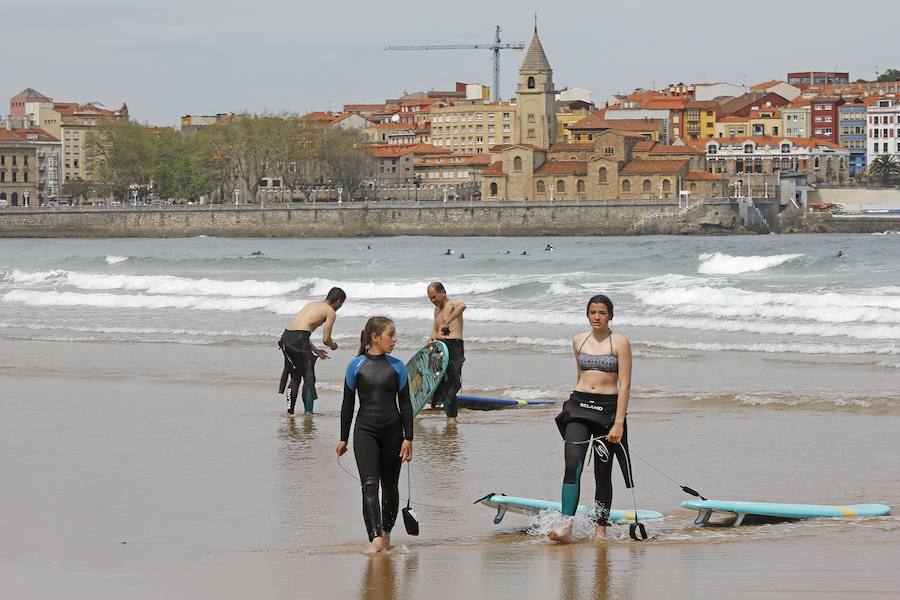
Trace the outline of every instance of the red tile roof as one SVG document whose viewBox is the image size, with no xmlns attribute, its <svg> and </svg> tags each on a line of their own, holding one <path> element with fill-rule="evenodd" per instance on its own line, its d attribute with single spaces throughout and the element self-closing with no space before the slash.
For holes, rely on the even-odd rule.
<svg viewBox="0 0 900 600">
<path fill-rule="evenodd" d="M 724 176 L 711 173 L 704 171 L 690 171 L 682 178 L 686 181 L 718 181 L 722 180 Z"/>
<path fill-rule="evenodd" d="M 372 145 L 366 146 L 366 150 L 374 157 L 379 158 L 392 158 L 402 156 L 408 154 L 430 154 L 441 153 L 442 149 L 430 144 L 419 143 L 415 144 L 377 145 Z"/>
<path fill-rule="evenodd" d="M 593 151 L 595 147 L 593 143 L 587 142 L 588 143 L 580 142 L 559 142 L 561 143 L 552 144 L 549 149 L 551 151 Z"/>
<path fill-rule="evenodd" d="M 534 173 L 534 175 L 587 175 L 587 162 L 583 161 L 548 161 L 541 165 Z"/>
<path fill-rule="evenodd" d="M 25 128 L 21 129 L 17 129 L 12 131 L 22 139 L 26 139 L 30 138 L 39 141 L 59 142 L 59 139 L 43 130 L 36 128 Z"/>
<path fill-rule="evenodd" d="M 492 164 L 483 171 L 482 175 L 488 176 L 495 175 L 503 175 L 503 165 L 501 161 L 497 161 Z"/>
<path fill-rule="evenodd" d="M 633 150 L 638 152 L 645 151 L 650 151 L 656 144 L 655 140 L 649 140 L 645 139 L 638 142 L 633 146 Z"/>
<path fill-rule="evenodd" d="M 513 147 L 521 147 L 533 150 L 537 150 L 540 149 L 536 146 L 531 144 L 498 144 L 490 147 L 489 150 L 491 152 L 500 152 Z"/>
<path fill-rule="evenodd" d="M 690 146 L 684 145 L 669 145 L 655 144 L 650 151 L 651 154 L 702 154 L 706 152 Z"/>
<path fill-rule="evenodd" d="M 626 175 L 661 174 L 672 174 L 676 173 L 688 165 L 688 160 L 631 160 L 619 173 Z"/>
</svg>

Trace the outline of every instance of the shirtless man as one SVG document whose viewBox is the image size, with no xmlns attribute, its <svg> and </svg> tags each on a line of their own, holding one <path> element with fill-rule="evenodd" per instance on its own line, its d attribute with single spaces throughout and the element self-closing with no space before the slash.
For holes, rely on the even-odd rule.
<svg viewBox="0 0 900 600">
<path fill-rule="evenodd" d="M 305 413 L 311 413 L 316 398 L 314 366 L 317 358 L 328 359 L 326 351 L 317 348 L 311 344 L 311 335 L 320 325 L 325 324 L 323 331 L 323 343 L 332 350 L 339 348 L 332 338 L 332 331 L 336 316 L 336 311 L 341 308 L 347 296 L 342 289 L 335 287 L 329 291 L 324 301 L 311 301 L 304 306 L 285 330 L 278 344 L 284 355 L 284 367 L 279 386 L 279 395 L 284 393 L 289 375 L 291 380 L 287 401 L 289 405 L 288 414 L 294 414 L 295 405 L 302 380 L 302 396 Z"/>
<path fill-rule="evenodd" d="M 428 285 L 427 294 L 429 299 L 435 307 L 433 327 L 430 341 L 440 340 L 446 344 L 450 354 L 448 367 L 445 375 L 434 394 L 431 406 L 436 406 L 437 402 L 442 402 L 450 425 L 456 425 L 458 408 L 456 397 L 461 387 L 461 373 L 463 364 L 465 360 L 463 338 L 463 318 L 462 313 L 467 308 L 463 302 L 449 299 L 443 285 L 439 282 L 433 282 Z"/>
</svg>

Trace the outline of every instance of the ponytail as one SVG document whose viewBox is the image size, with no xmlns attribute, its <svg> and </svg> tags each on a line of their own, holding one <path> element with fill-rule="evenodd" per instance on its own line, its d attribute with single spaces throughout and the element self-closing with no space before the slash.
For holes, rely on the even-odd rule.
<svg viewBox="0 0 900 600">
<path fill-rule="evenodd" d="M 393 321 L 389 318 L 381 316 L 376 316 L 368 319 L 364 328 L 361 332 L 358 356 L 365 354 L 371 340 L 373 336 L 382 334 L 389 324 L 393 324 Z"/>
</svg>

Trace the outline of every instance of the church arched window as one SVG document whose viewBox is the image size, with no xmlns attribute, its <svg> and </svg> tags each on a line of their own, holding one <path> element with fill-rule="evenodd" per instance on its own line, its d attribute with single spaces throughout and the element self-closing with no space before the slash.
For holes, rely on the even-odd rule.
<svg viewBox="0 0 900 600">
<path fill-rule="evenodd" d="M 535 87 L 535 79 L 533 76 L 529 76 L 527 82 L 527 88 L 530 89 L 534 89 Z"/>
</svg>

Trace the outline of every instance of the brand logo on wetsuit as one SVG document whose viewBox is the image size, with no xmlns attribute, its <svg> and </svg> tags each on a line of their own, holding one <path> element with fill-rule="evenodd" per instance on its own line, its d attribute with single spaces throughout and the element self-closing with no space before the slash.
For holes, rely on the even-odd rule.
<svg viewBox="0 0 900 600">
<path fill-rule="evenodd" d="M 593 410 L 598 411 L 603 411 L 603 407 L 602 406 L 598 406 L 588 403 L 580 402 L 579 406 Z"/>
</svg>

